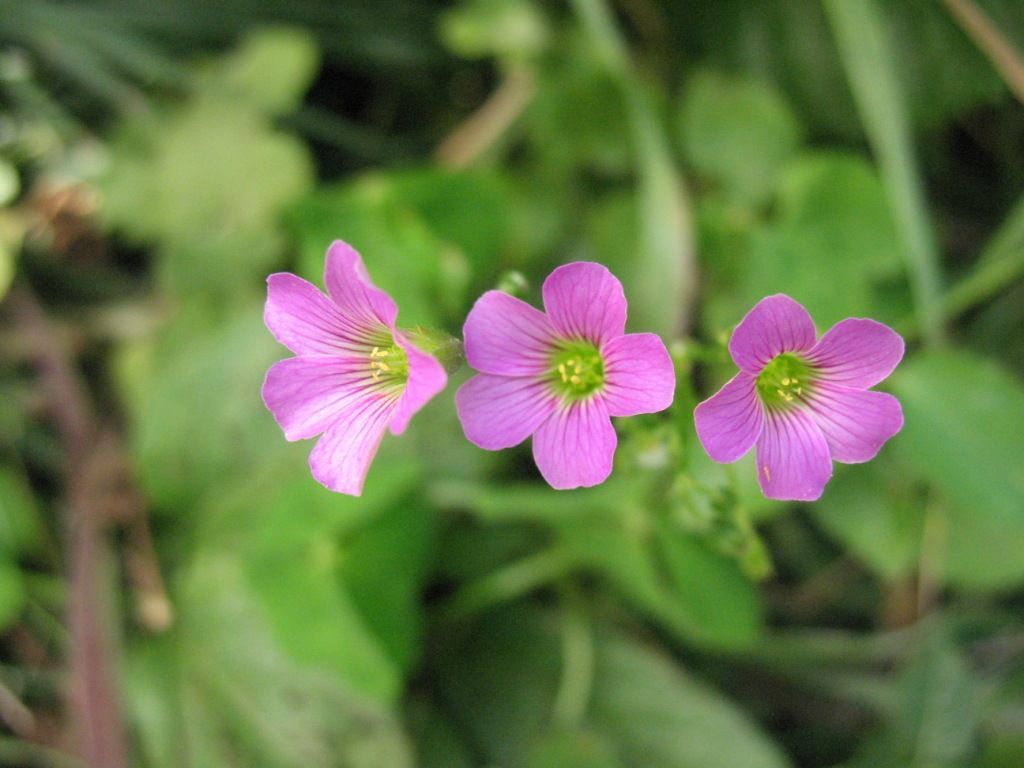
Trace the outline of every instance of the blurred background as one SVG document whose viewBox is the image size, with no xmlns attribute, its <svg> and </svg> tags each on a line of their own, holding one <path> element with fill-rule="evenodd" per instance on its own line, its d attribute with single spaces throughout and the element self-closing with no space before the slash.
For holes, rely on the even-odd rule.
<svg viewBox="0 0 1024 768">
<path fill-rule="evenodd" d="M 1024 763 L 1024 7 L 1018 0 L 340 0 L 0 0 L 0 765 L 122 768 L 799 768 L 1020 768 Z M 601 260 L 625 282 L 632 330 L 657 330 L 670 344 L 680 375 L 675 407 L 665 414 L 620 421 L 616 474 L 598 489 L 556 493 L 541 482 L 526 446 L 493 455 L 465 442 L 451 402 L 463 371 L 399 439 L 387 437 L 360 499 L 331 494 L 312 481 L 305 462 L 312 443 L 288 444 L 258 396 L 266 368 L 288 354 L 262 326 L 266 274 L 290 269 L 320 284 L 325 247 L 337 237 L 356 245 L 375 281 L 400 301 L 400 322 L 458 330 L 475 296 L 497 286 L 535 303 L 548 270 L 573 259 Z M 909 340 L 906 360 L 884 387 L 902 398 L 907 426 L 870 465 L 842 466 L 817 504 L 766 502 L 751 463 L 712 465 L 694 438 L 691 409 L 734 372 L 724 347 L 732 327 L 759 298 L 781 290 L 807 305 L 822 331 L 846 316 L 870 316 L 895 326 Z"/>
</svg>

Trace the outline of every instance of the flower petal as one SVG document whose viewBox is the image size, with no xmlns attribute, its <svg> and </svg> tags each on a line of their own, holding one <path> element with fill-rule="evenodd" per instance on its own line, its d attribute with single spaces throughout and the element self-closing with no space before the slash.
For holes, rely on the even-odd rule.
<svg viewBox="0 0 1024 768">
<path fill-rule="evenodd" d="M 900 403 L 894 396 L 882 392 L 870 391 L 829 384 L 819 384 L 808 401 L 814 418 L 826 438 L 833 460 L 845 463 L 862 463 L 873 459 L 884 444 L 902 429 L 904 419 Z"/>
<path fill-rule="evenodd" d="M 601 397 L 594 397 L 588 400 L 562 405 L 538 428 L 533 437 L 533 455 L 542 476 L 555 489 L 569 489 L 594 486 L 603 482 L 611 474 L 617 438 L 606 407 Z"/>
<path fill-rule="evenodd" d="M 395 407 L 395 400 L 379 397 L 364 397 L 352 405 L 325 433 L 317 443 L 309 457 L 309 465 L 314 479 L 332 491 L 357 496 L 361 494 L 366 475 L 379 446 Z"/>
<path fill-rule="evenodd" d="M 368 363 L 364 358 L 334 355 L 310 355 L 284 359 L 276 363 L 269 369 L 262 388 L 264 402 L 284 432 L 286 439 L 292 441 L 313 437 L 328 429 L 348 410 L 367 398 L 386 399 L 393 403 L 398 400 L 398 392 L 386 392 L 368 374 Z"/>
<path fill-rule="evenodd" d="M 621 283 L 605 266 L 592 262 L 575 262 L 556 268 L 548 277 L 542 286 L 543 301 L 547 314 L 559 332 L 568 337 L 586 339 L 598 345 L 622 335 L 625 330 L 627 303 Z"/>
<path fill-rule="evenodd" d="M 290 273 L 274 273 L 267 278 L 268 292 L 264 312 L 264 323 L 278 341 L 297 355 L 336 353 L 355 350 L 381 326 L 378 322 L 356 323 L 342 314 L 334 303 L 312 284 Z"/>
<path fill-rule="evenodd" d="M 758 480 L 765 496 L 771 499 L 812 501 L 819 498 L 832 474 L 832 463 L 826 438 L 809 413 L 801 409 L 791 409 L 784 411 L 773 411 L 766 414 L 764 429 L 757 443 Z"/>
<path fill-rule="evenodd" d="M 499 450 L 517 445 L 536 431 L 540 425 L 554 413 L 557 400 L 546 384 L 535 379 L 502 377 L 488 374 L 480 374 L 470 379 L 460 387 L 455 396 L 457 413 L 467 439 L 479 447 L 488 450 Z"/>
<path fill-rule="evenodd" d="M 822 375 L 832 383 L 860 389 L 867 389 L 887 378 L 903 357 L 905 345 L 902 337 L 888 326 L 870 319 L 858 318 L 848 318 L 838 323 L 825 333 L 808 354 L 806 359 L 820 369 Z"/>
<path fill-rule="evenodd" d="M 814 323 L 806 309 L 793 299 L 783 294 L 776 294 L 763 299 L 751 309 L 735 329 L 729 343 L 729 350 L 733 360 L 743 370 L 752 374 L 758 374 L 765 364 L 783 352 L 798 352 L 808 350 L 815 344 L 816 334 Z"/>
<path fill-rule="evenodd" d="M 397 305 L 391 297 L 373 284 L 358 252 L 345 242 L 336 239 L 328 249 L 325 265 L 325 282 L 329 295 L 345 315 L 358 324 L 369 322 L 378 322 L 389 328 L 394 328 L 398 312 Z"/>
<path fill-rule="evenodd" d="M 557 335 L 554 327 L 544 313 L 519 299 L 500 291 L 488 291 L 476 301 L 465 322 L 463 331 L 466 360 L 473 369 L 486 373 L 514 376 L 536 376 L 546 371 L 550 366 L 551 351 Z"/>
<path fill-rule="evenodd" d="M 675 389 L 675 373 L 673 364 L 665 345 L 657 335 L 649 333 L 623 335 L 613 339 L 602 348 L 606 383 L 604 394 L 605 403 L 611 416 L 622 417 L 646 413 L 656 413 L 669 407 L 673 401 Z"/>
<path fill-rule="evenodd" d="M 696 431 L 699 439 L 705 450 L 714 461 L 722 463 L 732 463 L 744 456 L 761 436 L 765 421 L 764 409 L 755 391 L 756 377 L 741 371 L 721 388 L 716 394 L 699 404 L 694 413 Z"/>
<path fill-rule="evenodd" d="M 447 381 L 447 375 L 442 365 L 437 359 L 421 350 L 400 333 L 394 333 L 395 342 L 407 353 L 409 374 L 405 390 L 398 402 L 396 410 L 390 422 L 390 430 L 392 434 L 398 435 L 403 433 L 412 417 L 430 400 L 445 388 Z"/>
</svg>

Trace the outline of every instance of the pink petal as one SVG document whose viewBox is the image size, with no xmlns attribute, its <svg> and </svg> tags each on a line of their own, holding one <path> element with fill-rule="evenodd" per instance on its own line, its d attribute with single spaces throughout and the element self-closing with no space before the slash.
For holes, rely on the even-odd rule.
<svg viewBox="0 0 1024 768">
<path fill-rule="evenodd" d="M 402 434 L 413 416 L 430 400 L 445 388 L 448 376 L 440 362 L 414 345 L 402 333 L 395 333 L 394 337 L 396 342 L 406 353 L 408 360 L 409 374 L 407 383 L 390 423 L 390 431 L 396 435 Z"/>
<path fill-rule="evenodd" d="M 585 339 L 598 345 L 622 335 L 625 329 L 627 306 L 622 285 L 605 266 L 591 262 L 575 262 L 556 268 L 545 281 L 542 288 L 543 300 L 546 311 L 556 329 L 564 336 Z"/>
<path fill-rule="evenodd" d="M 554 488 L 560 490 L 594 486 L 603 482 L 611 474 L 617 438 L 606 407 L 601 397 L 594 397 L 588 400 L 559 405 L 549 419 L 538 428 L 533 437 L 533 455 L 542 476 Z"/>
<path fill-rule="evenodd" d="M 465 322 L 463 331 L 466 359 L 471 367 L 481 372 L 513 376 L 536 376 L 549 369 L 552 346 L 556 338 L 556 331 L 546 315 L 523 301 L 501 291 L 488 291 L 476 301 Z"/>
<path fill-rule="evenodd" d="M 829 381 L 840 385 L 862 389 L 867 389 L 887 378 L 902 358 L 905 346 L 902 337 L 886 325 L 870 319 L 848 318 L 838 323 L 823 335 L 807 356 L 808 360 L 820 368 L 821 372 Z"/>
<path fill-rule="evenodd" d="M 488 450 L 499 450 L 517 445 L 536 431 L 540 425 L 554 413 L 557 400 L 546 384 L 535 379 L 502 377 L 488 374 L 480 374 L 472 378 L 460 387 L 455 396 L 457 413 L 467 439 L 479 447 Z"/>
<path fill-rule="evenodd" d="M 264 323 L 279 342 L 298 355 L 335 353 L 356 350 L 381 327 L 378 322 L 356 323 L 342 314 L 334 303 L 310 283 L 290 273 L 276 273 L 267 277 L 268 291 L 264 312 Z"/>
<path fill-rule="evenodd" d="M 809 399 L 812 415 L 826 438 L 833 460 L 845 463 L 861 463 L 871 460 L 888 440 L 900 431 L 904 422 L 901 405 L 895 397 L 887 393 L 857 389 L 836 385 L 819 383 Z"/>
<path fill-rule="evenodd" d="M 381 393 L 381 386 L 370 377 L 366 359 L 349 356 L 327 355 L 311 355 L 284 359 L 272 365 L 266 376 L 262 390 L 264 402 L 284 432 L 286 439 L 292 441 L 313 437 L 328 429 L 347 411 L 355 407 L 368 398 L 377 399 L 384 398 L 393 403 L 399 399 L 398 391 Z"/>
<path fill-rule="evenodd" d="M 757 463 L 760 486 L 766 497 L 774 499 L 812 501 L 819 498 L 832 474 L 832 463 L 826 438 L 809 413 L 801 409 L 791 409 L 784 411 L 771 411 L 766 416 L 764 429 L 757 443 Z"/>
<path fill-rule="evenodd" d="M 756 377 L 741 371 L 721 388 L 717 393 L 697 406 L 694 413 L 697 435 L 706 452 L 715 462 L 732 463 L 744 456 L 761 436 L 765 422 L 764 409 L 756 393 Z"/>
<path fill-rule="evenodd" d="M 783 352 L 801 352 L 813 347 L 816 337 L 815 326 L 807 310 L 797 302 L 784 294 L 776 294 L 763 299 L 751 309 L 735 329 L 729 343 L 729 351 L 735 363 L 743 370 L 752 374 L 758 374 L 765 364 Z"/>
<path fill-rule="evenodd" d="M 325 284 L 332 299 L 345 315 L 357 323 L 377 322 L 389 328 L 394 328 L 397 316 L 397 306 L 391 297 L 373 284 L 358 252 L 345 242 L 336 239 L 328 249 L 325 265 Z"/>
<path fill-rule="evenodd" d="M 365 478 L 395 407 L 395 400 L 377 396 L 364 398 L 355 403 L 322 436 L 310 454 L 309 463 L 313 478 L 332 491 L 355 496 L 361 495 Z"/>
<path fill-rule="evenodd" d="M 669 407 L 673 401 L 675 389 L 675 372 L 673 364 L 665 345 L 657 335 L 649 333 L 622 335 L 611 340 L 602 349 L 606 382 L 604 398 L 610 416 L 623 417 L 646 413 L 656 413 Z"/>
</svg>

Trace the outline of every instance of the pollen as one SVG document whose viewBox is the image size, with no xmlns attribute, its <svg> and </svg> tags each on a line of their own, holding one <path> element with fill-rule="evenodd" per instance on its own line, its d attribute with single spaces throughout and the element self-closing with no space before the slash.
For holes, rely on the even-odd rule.
<svg viewBox="0 0 1024 768">
<path fill-rule="evenodd" d="M 405 351 L 397 345 L 392 344 L 385 346 L 373 346 L 369 353 L 369 371 L 374 382 L 383 383 L 385 382 L 403 384 L 408 380 L 408 360 Z"/>
<path fill-rule="evenodd" d="M 772 360 L 764 367 L 758 376 L 756 383 L 758 394 L 761 400 L 768 408 L 775 409 L 790 408 L 805 398 L 805 389 L 809 391 L 813 388 L 814 369 L 811 365 L 792 353 L 783 353 Z"/>
<path fill-rule="evenodd" d="M 557 347 L 552 355 L 549 379 L 557 392 L 568 399 L 582 399 L 603 388 L 605 380 L 604 362 L 599 350 L 591 343 L 580 340 L 564 341 Z"/>
</svg>

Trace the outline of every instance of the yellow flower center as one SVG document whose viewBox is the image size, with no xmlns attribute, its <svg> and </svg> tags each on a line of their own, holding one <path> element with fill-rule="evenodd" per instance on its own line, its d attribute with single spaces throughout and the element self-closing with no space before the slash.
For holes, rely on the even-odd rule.
<svg viewBox="0 0 1024 768">
<path fill-rule="evenodd" d="M 597 347 L 586 341 L 561 342 L 551 356 L 551 369 L 548 377 L 557 392 L 566 398 L 573 400 L 583 399 L 602 389 L 605 382 L 604 362 Z"/>
<path fill-rule="evenodd" d="M 775 409 L 782 409 L 790 407 L 804 399 L 813 388 L 813 380 L 814 369 L 798 357 L 787 352 L 776 357 L 767 364 L 758 376 L 756 386 L 760 398 L 767 407 Z"/>
</svg>

